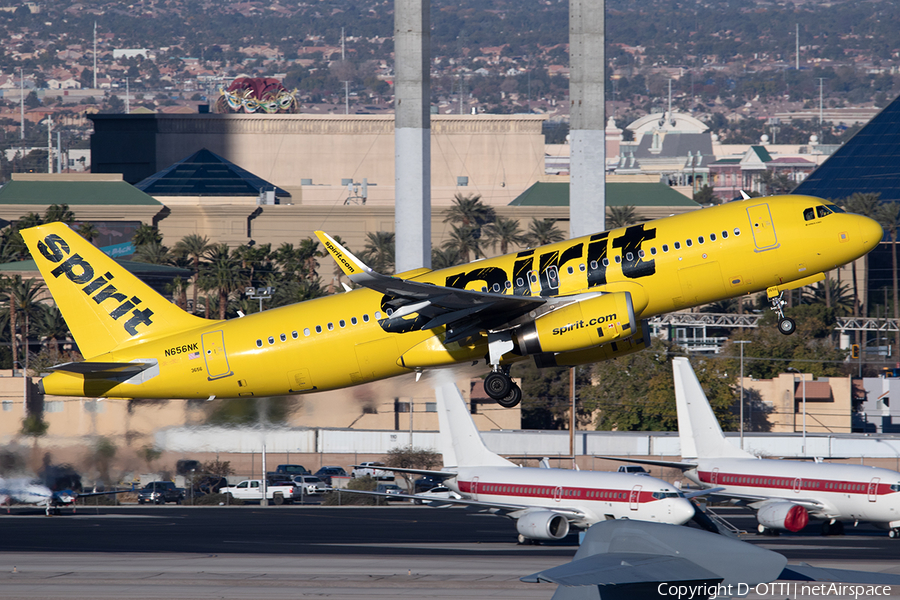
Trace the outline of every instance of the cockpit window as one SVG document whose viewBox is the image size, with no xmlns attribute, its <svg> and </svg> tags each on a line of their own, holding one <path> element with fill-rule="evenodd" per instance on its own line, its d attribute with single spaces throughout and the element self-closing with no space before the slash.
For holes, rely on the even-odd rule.
<svg viewBox="0 0 900 600">
<path fill-rule="evenodd" d="M 824 217 L 830 214 L 832 214 L 832 210 L 828 207 L 824 205 L 820 205 L 816 207 L 817 216 L 820 218 Z"/>
<path fill-rule="evenodd" d="M 900 492 L 900 484 L 893 484 L 890 486 L 890 490 L 893 492 Z"/>
<path fill-rule="evenodd" d="M 806 209 L 803 212 L 804 219 L 805 221 L 809 221 L 815 219 L 815 213 L 814 208 L 811 207 Z"/>
<path fill-rule="evenodd" d="M 844 209 L 836 205 L 828 205 L 828 207 L 832 212 L 837 213 L 845 213 Z"/>
</svg>

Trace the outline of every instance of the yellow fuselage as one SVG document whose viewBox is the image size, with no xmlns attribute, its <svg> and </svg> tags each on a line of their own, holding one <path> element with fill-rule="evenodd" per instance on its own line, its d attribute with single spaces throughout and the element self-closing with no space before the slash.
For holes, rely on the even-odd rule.
<svg viewBox="0 0 900 600">
<path fill-rule="evenodd" d="M 872 219 L 836 212 L 809 219 L 809 208 L 832 205 L 811 197 L 787 196 L 739 201 L 438 271 L 404 275 L 408 278 L 438 285 L 511 294 L 563 297 L 586 292 L 630 292 L 638 319 L 773 288 L 788 289 L 817 280 L 821 274 L 864 255 L 881 240 L 881 229 Z M 485 358 L 486 339 L 447 349 L 442 344 L 443 327 L 422 331 L 386 331 L 380 322 L 387 318 L 383 295 L 365 288 L 224 321 L 210 321 L 206 326 L 127 344 L 89 360 L 99 362 L 158 361 L 158 371 L 128 383 L 55 372 L 42 382 L 47 394 L 139 398 L 194 398 L 284 395 L 341 388 L 411 372 L 416 368 Z"/>
</svg>

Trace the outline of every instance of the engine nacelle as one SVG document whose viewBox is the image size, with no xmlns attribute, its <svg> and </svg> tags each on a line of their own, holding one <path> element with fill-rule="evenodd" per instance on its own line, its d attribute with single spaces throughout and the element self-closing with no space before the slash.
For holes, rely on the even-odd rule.
<svg viewBox="0 0 900 600">
<path fill-rule="evenodd" d="M 796 532 L 802 529 L 808 524 L 809 518 L 808 512 L 804 507 L 794 503 L 785 501 L 765 504 L 757 511 L 757 519 L 760 524 L 771 529 L 784 529 L 792 532 Z"/>
<path fill-rule="evenodd" d="M 586 349 L 632 336 L 637 328 L 631 295 L 629 292 L 616 292 L 591 297 L 565 305 L 538 317 L 515 332 L 515 338 L 520 354 L 527 355 L 563 352 Z"/>
<path fill-rule="evenodd" d="M 565 537 L 569 531 L 569 524 L 567 519 L 563 515 L 549 511 L 536 511 L 534 512 L 528 512 L 518 519 L 516 523 L 517 529 L 520 534 L 528 538 L 542 540 L 559 540 Z"/>
<path fill-rule="evenodd" d="M 568 367 L 599 362 L 637 352 L 650 346 L 651 342 L 649 333 L 650 329 L 648 321 L 643 320 L 636 329 L 634 335 L 601 345 L 593 348 L 553 354 L 549 353 L 534 356 L 535 364 L 540 368 L 553 366 Z"/>
</svg>

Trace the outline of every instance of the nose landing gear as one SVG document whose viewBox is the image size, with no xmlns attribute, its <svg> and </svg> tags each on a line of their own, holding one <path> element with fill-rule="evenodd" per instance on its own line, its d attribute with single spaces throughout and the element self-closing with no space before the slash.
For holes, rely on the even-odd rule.
<svg viewBox="0 0 900 600">
<path fill-rule="evenodd" d="M 775 295 L 768 295 L 771 310 L 775 311 L 778 318 L 778 329 L 782 334 L 787 335 L 793 334 L 796 329 L 796 324 L 794 320 L 784 315 L 783 307 L 786 303 L 783 299 L 784 290 Z"/>
</svg>

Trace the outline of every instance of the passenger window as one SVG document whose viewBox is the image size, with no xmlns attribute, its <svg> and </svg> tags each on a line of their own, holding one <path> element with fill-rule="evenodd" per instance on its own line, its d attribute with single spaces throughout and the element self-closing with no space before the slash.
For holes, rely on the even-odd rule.
<svg viewBox="0 0 900 600">
<path fill-rule="evenodd" d="M 618 265 L 621 261 L 621 257 L 620 255 L 616 255 L 614 258 L 615 261 Z"/>
<path fill-rule="evenodd" d="M 558 271 L 556 266 L 551 266 L 546 269 L 549 288 L 557 288 L 559 285 L 559 278 Z"/>
<path fill-rule="evenodd" d="M 385 310 L 388 317 L 391 317 L 393 313 L 394 312 L 392 308 L 389 308 Z"/>
<path fill-rule="evenodd" d="M 817 216 L 820 218 L 824 217 L 832 213 L 832 212 L 828 207 L 823 205 L 818 205 L 816 209 Z"/>
<path fill-rule="evenodd" d="M 735 228 L 734 230 L 734 234 L 737 236 L 741 235 L 739 234 L 741 233 L 739 228 Z"/>
<path fill-rule="evenodd" d="M 482 286 L 481 291 L 483 292 L 487 292 L 488 290 L 489 289 L 485 286 Z"/>
<path fill-rule="evenodd" d="M 608 267 L 609 265 L 609 259 L 607 258 L 602 259 L 602 261 L 603 267 Z"/>
<path fill-rule="evenodd" d="M 531 272 L 529 272 L 529 279 L 532 284 L 537 282 L 538 280 L 537 276 L 535 275 L 533 271 Z"/>
<path fill-rule="evenodd" d="M 590 263 L 590 267 L 592 270 L 596 270 L 597 269 L 599 265 L 598 265 L 597 261 L 591 261 Z"/>
<path fill-rule="evenodd" d="M 504 288 L 507 290 L 512 288 L 512 282 L 508 280 L 504 282 Z"/>
<path fill-rule="evenodd" d="M 498 283 L 494 283 L 492 286 L 492 291 L 496 293 L 499 292 L 500 292 L 501 288 L 500 284 Z"/>
<path fill-rule="evenodd" d="M 662 251 L 665 253 L 667 253 L 669 249 L 667 244 L 663 244 L 662 247 Z"/>
<path fill-rule="evenodd" d="M 364 314 L 363 317 L 363 322 L 367 322 L 366 323 L 369 321 L 369 317 L 368 314 Z"/>
<path fill-rule="evenodd" d="M 263 345 L 263 343 L 261 339 L 257 339 L 256 342 L 257 347 L 260 347 L 260 349 Z"/>
<path fill-rule="evenodd" d="M 726 231 L 722 231 L 722 237 L 723 239 L 727 239 L 728 236 L 728 232 Z"/>
<path fill-rule="evenodd" d="M 815 212 L 814 210 L 812 207 L 803 210 L 804 221 L 809 221 L 814 219 L 815 217 Z"/>
<path fill-rule="evenodd" d="M 581 263 L 579 266 L 579 270 L 582 272 L 584 272 L 586 271 L 586 267 L 585 264 Z"/>
<path fill-rule="evenodd" d="M 710 237 L 710 241 L 714 242 L 715 240 L 716 242 L 716 234 L 712 233 L 709 237 Z"/>
<path fill-rule="evenodd" d="M 292 331 L 292 338 L 294 339 L 298 339 L 299 335 L 297 331 Z"/>
<path fill-rule="evenodd" d="M 692 240 L 689 237 L 686 241 L 686 243 L 687 247 L 691 247 L 693 244 Z"/>
<path fill-rule="evenodd" d="M 332 322 L 328 322 L 330 323 L 327 323 L 327 327 L 329 331 L 333 331 L 334 327 L 334 325 Z"/>
<path fill-rule="evenodd" d="M 322 333 L 322 327 L 321 325 L 317 325 L 315 328 L 316 332 L 318 333 Z"/>
<path fill-rule="evenodd" d="M 306 336 L 308 337 L 310 334 L 311 333 L 309 328 L 304 328 L 303 332 L 305 337 Z"/>
<path fill-rule="evenodd" d="M 343 328 L 346 326 L 346 321 L 342 319 L 342 320 L 339 321 L 339 325 L 342 329 Z"/>
<path fill-rule="evenodd" d="M 657 250 L 656 247 L 651 247 L 650 251 L 651 255 L 655 255 L 654 256 L 657 254 Z"/>
<path fill-rule="evenodd" d="M 630 262 L 633 261 L 634 257 L 634 256 L 632 252 L 628 252 L 627 254 L 626 252 L 626 260 Z"/>
<path fill-rule="evenodd" d="M 280 340 L 281 342 L 285 342 L 287 338 L 286 334 L 282 334 L 284 333 L 280 334 Z"/>
<path fill-rule="evenodd" d="M 645 257 L 645 253 L 644 250 L 639 250 L 638 255 L 640 258 L 644 258 Z"/>
<path fill-rule="evenodd" d="M 520 277 L 516 279 L 516 283 L 517 287 L 523 287 L 525 282 L 523 278 Z"/>
<path fill-rule="evenodd" d="M 574 274 L 574 269 L 572 266 L 568 266 L 570 267 L 567 267 L 567 273 L 571 275 Z"/>
<path fill-rule="evenodd" d="M 381 315 L 382 316 L 380 311 L 376 311 L 374 314 L 374 318 L 377 320 L 381 319 Z M 364 320 L 368 320 L 366 319 L 365 318 L 365 314 L 364 316 Z"/>
<path fill-rule="evenodd" d="M 350 321 L 352 325 L 356 325 L 358 322 L 357 318 L 354 316 L 353 318 L 352 316 Z"/>
<path fill-rule="evenodd" d="M 270 345 L 274 344 L 274 337 L 270 336 L 269 338 L 268 336 L 268 342 Z"/>
<path fill-rule="evenodd" d="M 699 244 L 703 244 L 704 242 L 704 240 L 703 236 L 699 236 L 698 238 L 698 242 Z"/>
<path fill-rule="evenodd" d="M 675 250 L 679 250 L 681 246 L 680 243 L 681 242 L 675 242 L 673 245 L 673 246 Z"/>
</svg>

